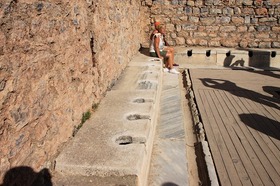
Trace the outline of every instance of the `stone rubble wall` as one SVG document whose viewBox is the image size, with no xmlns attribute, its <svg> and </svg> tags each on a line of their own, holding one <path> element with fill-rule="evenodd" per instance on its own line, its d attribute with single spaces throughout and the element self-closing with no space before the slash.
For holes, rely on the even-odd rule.
<svg viewBox="0 0 280 186">
<path fill-rule="evenodd" d="M 141 37 L 145 34 L 141 33 L 141 17 L 144 13 L 140 11 L 141 3 L 137 0 L 122 1 L 108 0 L 48 0 L 44 1 L 30 0 L 0 0 L 0 7 L 0 133 L 0 179 L 11 167 L 27 165 L 37 171 L 44 167 L 50 167 L 52 160 L 64 143 L 71 138 L 73 130 L 81 122 L 82 114 L 88 111 L 99 102 L 106 92 L 114 83 L 133 56 L 140 49 Z"/>
<path fill-rule="evenodd" d="M 148 40 L 149 35 L 154 28 L 153 24 L 155 20 L 159 21 L 165 24 L 167 33 L 167 41 L 172 45 L 214 47 L 268 48 L 280 48 L 280 0 L 142 0 L 142 5 L 145 5 L 150 13 L 150 19 L 145 22 L 146 40 Z M 144 45 L 148 45 L 147 41 Z"/>
</svg>

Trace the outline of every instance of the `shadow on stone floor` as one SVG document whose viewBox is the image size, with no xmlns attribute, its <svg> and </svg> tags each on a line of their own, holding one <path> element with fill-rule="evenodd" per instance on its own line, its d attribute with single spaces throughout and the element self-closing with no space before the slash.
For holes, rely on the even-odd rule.
<svg viewBox="0 0 280 186">
<path fill-rule="evenodd" d="M 51 175 L 48 169 L 45 168 L 43 169 L 39 172 L 38 173 L 34 171 L 31 167 L 25 166 L 19 166 L 21 167 L 16 167 L 12 168 L 6 172 L 3 179 L 3 183 L 0 186 L 53 186 L 51 179 Z"/>
</svg>

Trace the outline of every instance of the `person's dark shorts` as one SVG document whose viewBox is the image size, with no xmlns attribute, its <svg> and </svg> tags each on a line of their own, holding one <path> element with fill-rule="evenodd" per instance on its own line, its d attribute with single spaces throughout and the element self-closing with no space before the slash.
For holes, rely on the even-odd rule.
<svg viewBox="0 0 280 186">
<path fill-rule="evenodd" d="M 167 53 L 167 51 L 163 51 L 165 50 L 161 51 L 160 52 L 161 56 L 165 58 Z M 159 56 L 155 53 L 157 52 L 150 52 L 150 56 L 153 57 L 157 57 Z"/>
</svg>

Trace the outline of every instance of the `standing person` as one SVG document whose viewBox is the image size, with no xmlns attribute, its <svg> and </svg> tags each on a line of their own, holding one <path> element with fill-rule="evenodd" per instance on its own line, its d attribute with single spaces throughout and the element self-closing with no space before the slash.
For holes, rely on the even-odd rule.
<svg viewBox="0 0 280 186">
<path fill-rule="evenodd" d="M 169 72 L 175 74 L 179 74 L 179 72 L 173 67 L 174 61 L 174 49 L 170 47 L 166 47 L 164 40 L 165 29 L 164 29 L 163 25 L 160 24 L 158 27 L 158 33 L 156 33 L 152 36 L 152 40 L 150 46 L 150 55 L 153 57 L 157 57 L 163 60 L 164 61 L 165 57 L 167 60 L 165 66 L 164 71 Z"/>
</svg>

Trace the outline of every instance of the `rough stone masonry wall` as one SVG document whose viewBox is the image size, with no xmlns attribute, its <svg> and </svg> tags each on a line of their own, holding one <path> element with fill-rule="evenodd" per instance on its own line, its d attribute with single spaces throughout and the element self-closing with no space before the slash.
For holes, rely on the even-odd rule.
<svg viewBox="0 0 280 186">
<path fill-rule="evenodd" d="M 173 45 L 199 46 L 208 47 L 229 47 L 272 48 L 280 48 L 280 0 L 142 0 L 142 4 L 144 4 L 149 8 L 150 14 L 150 20 L 147 20 L 146 25 L 146 39 L 153 28 L 153 24 L 154 20 L 158 20 L 166 25 L 167 35 L 167 41 Z"/>
<path fill-rule="evenodd" d="M 141 3 L 137 0 L 122 1 L 108 0 L 46 0 L 42 1 L 32 0 L 0 0 L 0 7 L 0 144 L 0 177 L 12 167 L 26 165 L 37 171 L 43 167 L 50 166 L 50 162 L 61 146 L 65 142 L 71 137 L 74 127 L 80 124 L 83 113 L 91 109 L 93 105 L 97 104 L 118 77 L 132 57 L 139 50 L 141 37 L 140 10 Z"/>
</svg>

